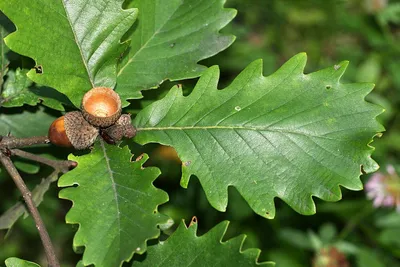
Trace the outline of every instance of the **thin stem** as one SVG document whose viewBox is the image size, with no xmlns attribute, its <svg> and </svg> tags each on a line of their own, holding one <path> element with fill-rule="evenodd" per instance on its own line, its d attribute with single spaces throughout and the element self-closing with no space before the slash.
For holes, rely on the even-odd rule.
<svg viewBox="0 0 400 267">
<path fill-rule="evenodd" d="M 11 155 L 20 157 L 24 158 L 44 164 L 54 168 L 57 172 L 60 172 L 65 173 L 74 168 L 77 166 L 77 162 L 69 160 L 54 160 L 50 159 L 37 155 L 24 151 L 17 149 L 12 149 L 11 151 L 10 149 Z"/>
<path fill-rule="evenodd" d="M 40 136 L 25 138 L 18 138 L 11 136 L 0 136 L 0 149 L 5 149 L 5 148 L 9 149 L 18 148 L 36 145 L 39 144 L 46 144 L 50 143 L 49 137 L 45 136 Z"/>
<path fill-rule="evenodd" d="M 56 256 L 55 251 L 49 236 L 42 219 L 38 211 L 32 198 L 32 194 L 26 185 L 9 157 L 1 152 L 0 153 L 0 160 L 3 165 L 7 171 L 14 181 L 16 185 L 22 194 L 24 200 L 27 205 L 28 209 L 32 216 L 34 220 L 44 247 L 48 262 L 50 267 L 59 267 L 60 265 Z"/>
</svg>

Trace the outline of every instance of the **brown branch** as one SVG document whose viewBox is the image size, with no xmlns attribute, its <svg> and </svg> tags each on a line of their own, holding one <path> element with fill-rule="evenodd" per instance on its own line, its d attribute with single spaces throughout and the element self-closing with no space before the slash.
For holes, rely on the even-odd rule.
<svg viewBox="0 0 400 267">
<path fill-rule="evenodd" d="M 18 202 L 6 211 L 0 216 L 0 230 L 5 229 L 10 229 L 19 218 L 23 215 L 29 213 L 23 200 L 19 200 Z M 57 181 L 59 172 L 58 170 L 54 170 L 48 177 L 42 179 L 41 183 L 37 185 L 32 191 L 32 196 L 37 208 L 43 200 L 44 195 L 47 191 L 53 182 Z"/>
<path fill-rule="evenodd" d="M 11 136 L 0 136 L 0 149 L 9 149 L 18 148 L 36 145 L 39 144 L 46 144 L 50 143 L 49 137 L 45 136 L 40 136 L 25 138 L 18 138 Z"/>
<path fill-rule="evenodd" d="M 10 151 L 12 156 L 16 156 L 24 158 L 44 164 L 54 168 L 56 171 L 60 172 L 65 173 L 74 168 L 77 166 L 77 162 L 69 160 L 54 160 L 50 159 L 37 155 L 24 151 L 17 149 L 11 149 Z"/>
<path fill-rule="evenodd" d="M 3 165 L 7 171 L 14 181 L 16 185 L 22 194 L 24 200 L 27 205 L 28 209 L 32 216 L 34 220 L 44 247 L 48 262 L 49 267 L 59 267 L 60 265 L 56 256 L 55 251 L 47 231 L 40 215 L 32 198 L 32 194 L 26 185 L 9 157 L 2 152 L 4 151 L 0 151 L 0 160 Z"/>
</svg>

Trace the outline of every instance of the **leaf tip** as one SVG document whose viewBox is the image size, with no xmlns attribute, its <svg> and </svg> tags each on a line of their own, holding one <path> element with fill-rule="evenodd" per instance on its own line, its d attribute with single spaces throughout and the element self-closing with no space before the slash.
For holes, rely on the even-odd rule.
<svg viewBox="0 0 400 267">
<path fill-rule="evenodd" d="M 336 73 L 336 75 L 335 75 L 338 79 L 339 80 L 343 75 L 347 68 L 349 64 L 349 61 L 346 60 L 341 62 L 340 63 L 333 66 L 333 69 Z"/>
<path fill-rule="evenodd" d="M 297 54 L 288 60 L 278 71 L 287 70 L 285 71 L 289 73 L 296 72 L 303 74 L 304 73 L 304 69 L 306 65 L 307 61 L 307 54 L 304 52 L 302 52 Z"/>
<path fill-rule="evenodd" d="M 238 13 L 237 9 L 233 8 L 225 8 L 226 11 L 229 12 L 229 16 L 231 20 L 236 17 Z"/>
</svg>

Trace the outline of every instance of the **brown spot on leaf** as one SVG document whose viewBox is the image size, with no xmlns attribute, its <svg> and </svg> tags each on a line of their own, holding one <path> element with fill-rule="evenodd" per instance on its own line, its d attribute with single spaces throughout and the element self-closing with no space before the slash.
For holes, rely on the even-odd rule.
<svg viewBox="0 0 400 267">
<path fill-rule="evenodd" d="M 196 216 L 193 216 L 189 225 L 190 228 L 193 224 L 194 225 L 197 224 L 198 220 Z"/>
<path fill-rule="evenodd" d="M 38 74 L 42 74 L 43 73 L 43 69 L 42 65 L 38 65 L 34 67 L 36 73 Z"/>
<path fill-rule="evenodd" d="M 136 162 L 141 160 L 143 158 L 144 154 L 143 153 L 139 155 L 135 160 Z"/>
<path fill-rule="evenodd" d="M 365 170 L 364 169 L 363 165 L 360 166 L 360 167 L 362 174 L 366 174 Z"/>
</svg>

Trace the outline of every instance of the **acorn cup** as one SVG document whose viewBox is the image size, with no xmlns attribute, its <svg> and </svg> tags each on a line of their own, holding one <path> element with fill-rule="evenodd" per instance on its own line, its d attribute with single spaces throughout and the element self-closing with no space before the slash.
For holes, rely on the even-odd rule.
<svg viewBox="0 0 400 267">
<path fill-rule="evenodd" d="M 118 120 L 121 115 L 122 110 L 120 97 L 113 89 L 105 87 L 95 87 L 87 92 L 84 96 L 82 102 L 81 107 L 83 116 L 88 122 L 94 126 L 105 128 L 111 126 Z"/>
<path fill-rule="evenodd" d="M 133 138 L 136 134 L 136 129 L 131 123 L 131 121 L 130 114 L 122 114 L 115 124 L 109 127 L 104 129 L 100 129 L 100 134 L 105 141 L 110 144 L 114 144 L 119 141 L 122 140 L 123 137 L 128 138 Z"/>
<path fill-rule="evenodd" d="M 90 147 L 95 141 L 99 134 L 99 130 L 87 122 L 80 111 L 72 111 L 74 112 L 69 112 L 54 121 L 49 128 L 48 136 L 51 143 L 55 145 L 67 147 L 72 147 L 79 150 L 85 149 Z"/>
</svg>

